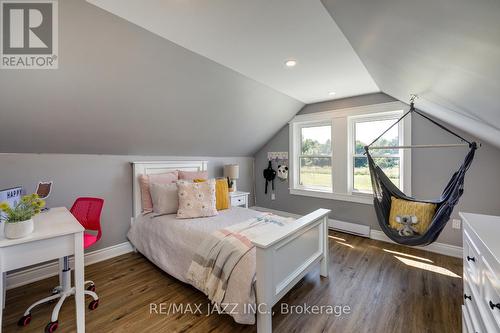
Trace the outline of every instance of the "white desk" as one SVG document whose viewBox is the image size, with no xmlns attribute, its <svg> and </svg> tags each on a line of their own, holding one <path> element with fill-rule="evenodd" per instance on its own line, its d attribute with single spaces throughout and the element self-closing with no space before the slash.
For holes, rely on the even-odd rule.
<svg viewBox="0 0 500 333">
<path fill-rule="evenodd" d="M 3 225 L 1 226 L 0 241 L 0 273 L 4 274 L 5 272 L 16 269 L 67 256 L 74 255 L 75 261 L 75 266 L 74 270 L 76 291 L 75 295 L 76 309 L 77 332 L 81 333 L 85 332 L 84 286 L 84 260 L 83 233 L 84 229 L 69 211 L 65 208 L 53 208 L 46 212 L 42 213 L 34 217 L 34 232 L 26 237 L 18 239 L 6 239 L 3 234 Z M 2 325 L 2 315 L 1 310 L 4 306 L 4 299 L 0 296 L 0 332 Z M 6 288 L 4 279 L 0 279 L 0 295 L 3 295 Z"/>
</svg>

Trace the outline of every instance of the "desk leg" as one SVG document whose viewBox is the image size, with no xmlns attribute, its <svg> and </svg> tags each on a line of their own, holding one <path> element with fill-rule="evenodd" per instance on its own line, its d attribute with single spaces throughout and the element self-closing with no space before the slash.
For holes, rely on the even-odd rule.
<svg viewBox="0 0 500 333">
<path fill-rule="evenodd" d="M 3 297 L 2 309 L 5 309 L 6 290 L 7 285 L 6 282 L 7 272 L 3 272 L 2 275 L 2 279 L 3 293 L 2 297 Z"/>
<path fill-rule="evenodd" d="M 2 325 L 3 309 L 5 305 L 5 301 L 3 297 L 0 297 L 0 333 L 1 333 L 2 329 Z M 3 295 L 5 292 L 5 287 L 6 289 L 5 281 L 3 277 L 5 276 L 6 272 L 0 271 L 2 275 L 2 276 L 0 279 L 0 291 Z M 0 268 L 2 263 L 0 261 Z"/>
<path fill-rule="evenodd" d="M 64 257 L 58 259 L 59 278 L 59 287 L 62 287 L 63 283 L 63 277 L 64 261 Z"/>
<path fill-rule="evenodd" d="M 83 232 L 79 232 L 74 235 L 75 239 L 74 241 L 75 247 L 75 251 L 74 255 L 75 261 L 75 268 L 74 272 L 75 278 L 75 294 L 76 310 L 77 332 L 80 333 L 85 333 L 85 315 L 84 292 L 84 259 L 83 236 Z"/>
</svg>

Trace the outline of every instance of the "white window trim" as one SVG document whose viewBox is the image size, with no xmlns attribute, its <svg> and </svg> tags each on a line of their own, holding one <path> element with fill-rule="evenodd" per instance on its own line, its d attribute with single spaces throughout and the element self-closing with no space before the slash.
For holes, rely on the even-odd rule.
<svg viewBox="0 0 500 333">
<path fill-rule="evenodd" d="M 297 167 L 292 169 L 295 177 L 294 189 L 304 191 L 312 191 L 322 193 L 332 193 L 332 190 L 321 186 L 315 187 L 310 186 L 308 187 L 304 186 L 299 183 L 300 179 L 300 158 L 304 155 L 300 154 L 301 150 L 301 131 L 303 128 L 325 126 L 331 126 L 331 130 L 333 131 L 333 127 L 332 120 L 322 120 L 324 121 L 319 121 L 301 122 L 297 124 L 294 130 L 298 133 L 294 140 L 295 142 L 295 148 L 294 152 L 300 152 L 292 157 L 296 163 Z M 330 157 L 333 163 L 333 146 L 332 148 L 331 155 L 329 156 L 326 155 L 321 157 Z M 333 176 L 331 182 L 333 183 Z"/>
<path fill-rule="evenodd" d="M 352 195 L 361 196 L 372 198 L 372 193 L 357 191 L 354 188 L 353 165 L 353 161 L 355 145 L 354 137 L 355 131 L 354 127 L 357 120 L 364 120 L 373 121 L 393 119 L 395 121 L 404 114 L 405 111 L 393 111 L 395 112 L 372 113 L 373 114 L 356 115 L 348 117 L 348 189 L 348 193 Z M 401 153 L 396 157 L 400 157 L 401 181 L 401 188 L 404 193 L 411 196 L 411 151 L 407 149 L 402 149 Z M 411 132 L 411 116 L 408 116 L 398 124 L 399 145 L 411 145 L 411 134 L 407 135 Z"/>
<path fill-rule="evenodd" d="M 345 201 L 367 204 L 373 204 L 373 198 L 372 194 L 354 191 L 352 189 L 352 157 L 353 142 L 352 138 L 354 118 L 362 116 L 385 117 L 394 117 L 394 115 L 401 115 L 409 108 L 406 104 L 399 102 L 392 102 L 379 104 L 300 115 L 295 116 L 289 123 L 290 127 L 289 132 L 290 194 Z M 298 184 L 299 178 L 299 167 L 295 167 L 299 160 L 297 152 L 300 152 L 300 128 L 328 124 L 332 125 L 332 189 L 328 190 L 307 188 Z M 411 195 L 411 150 L 403 150 L 401 154 L 402 185 L 404 194 Z M 411 145 L 411 116 L 402 120 L 400 124 L 400 144 Z M 339 168 L 335 169 L 335 163 Z"/>
</svg>

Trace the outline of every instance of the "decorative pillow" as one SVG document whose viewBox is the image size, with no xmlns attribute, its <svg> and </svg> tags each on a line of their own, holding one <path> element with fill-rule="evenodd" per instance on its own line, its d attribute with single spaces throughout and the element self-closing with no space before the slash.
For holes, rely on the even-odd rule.
<svg viewBox="0 0 500 333">
<path fill-rule="evenodd" d="M 178 192 L 176 183 L 165 184 L 157 183 L 150 183 L 150 191 L 152 199 L 153 205 L 153 212 L 158 215 L 171 214 L 176 213 L 178 209 Z"/>
<path fill-rule="evenodd" d="M 228 183 L 226 179 L 227 178 L 219 178 L 217 179 L 216 180 L 216 208 L 219 212 L 219 210 L 224 210 L 229 208 L 229 192 Z M 199 183 L 204 182 L 207 180 L 205 179 L 193 179 L 194 184 L 195 183 Z"/>
<path fill-rule="evenodd" d="M 177 182 L 178 188 L 179 208 L 177 212 L 177 218 L 192 218 L 213 216 L 217 215 L 215 189 L 215 180 L 211 179 L 207 181 L 199 183 L 193 183 L 181 180 Z"/>
<path fill-rule="evenodd" d="M 141 191 L 142 211 L 144 213 L 148 213 L 153 211 L 153 204 L 151 195 L 150 190 L 150 183 L 157 183 L 164 184 L 175 183 L 178 179 L 178 171 L 173 171 L 171 172 L 158 174 L 146 175 L 140 175 L 139 179 Z"/>
<path fill-rule="evenodd" d="M 204 179 L 204 180 L 208 179 L 208 172 L 206 171 L 185 171 L 179 170 L 179 180 L 188 180 L 192 181 L 196 179 Z"/>
<path fill-rule="evenodd" d="M 227 179 L 223 178 L 219 179 L 216 179 L 216 206 L 217 210 L 224 210 L 229 208 L 229 195 L 228 184 Z"/>
<path fill-rule="evenodd" d="M 396 198 L 391 196 L 391 207 L 389 221 L 390 226 L 394 229 L 398 230 L 404 226 L 396 220 L 400 220 L 406 216 L 412 218 L 411 226 L 418 234 L 422 234 L 426 232 L 435 214 L 437 205 L 432 203 L 428 203 L 414 202 Z"/>
</svg>

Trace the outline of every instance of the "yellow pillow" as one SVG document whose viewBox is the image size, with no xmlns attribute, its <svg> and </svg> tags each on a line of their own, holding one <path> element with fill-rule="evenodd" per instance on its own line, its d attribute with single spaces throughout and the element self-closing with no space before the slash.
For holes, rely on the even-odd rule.
<svg viewBox="0 0 500 333">
<path fill-rule="evenodd" d="M 196 183 L 201 183 L 206 181 L 206 179 L 200 179 L 202 178 L 198 179 L 193 179 L 193 182 Z"/>
<path fill-rule="evenodd" d="M 436 209 L 437 205 L 432 203 L 428 203 L 414 202 L 396 198 L 391 196 L 391 207 L 389 221 L 389 225 L 394 229 L 400 229 L 403 224 L 396 222 L 396 217 L 408 215 L 417 217 L 418 221 L 417 223 L 412 225 L 420 235 L 426 232 L 435 214 Z"/>
<path fill-rule="evenodd" d="M 219 179 L 216 179 L 216 206 L 217 210 L 224 210 L 229 208 L 229 195 L 228 184 L 227 179 L 223 178 Z"/>
</svg>

